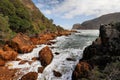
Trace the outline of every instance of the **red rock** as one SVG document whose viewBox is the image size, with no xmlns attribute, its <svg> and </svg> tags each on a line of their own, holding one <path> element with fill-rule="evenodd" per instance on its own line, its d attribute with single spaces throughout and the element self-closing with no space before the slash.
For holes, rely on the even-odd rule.
<svg viewBox="0 0 120 80">
<path fill-rule="evenodd" d="M 33 44 L 28 36 L 22 33 L 18 33 L 12 40 L 7 42 L 10 47 L 14 50 L 18 52 L 25 53 L 31 52 L 35 46 L 34 44 L 33 46 Z"/>
<path fill-rule="evenodd" d="M 6 44 L 3 48 L 4 51 L 13 51 L 13 49 L 11 48 Z"/>
<path fill-rule="evenodd" d="M 5 61 L 1 59 L 0 60 L 0 66 L 4 66 L 5 65 Z"/>
<path fill-rule="evenodd" d="M 27 60 L 23 60 L 19 62 L 19 65 L 24 64 L 29 61 Z"/>
<path fill-rule="evenodd" d="M 19 61 L 23 59 L 17 58 L 16 57 L 16 61 Z"/>
<path fill-rule="evenodd" d="M 39 53 L 39 58 L 41 62 L 42 67 L 43 66 L 46 66 L 50 64 L 53 58 L 53 56 L 52 52 L 48 46 L 44 47 Z"/>
<path fill-rule="evenodd" d="M 39 60 L 39 57 L 33 57 L 32 60 L 34 61 Z"/>
<path fill-rule="evenodd" d="M 38 73 L 43 73 L 44 67 L 38 67 Z"/>
<path fill-rule="evenodd" d="M 88 75 L 91 69 L 91 66 L 86 62 L 79 62 L 76 66 L 75 70 L 73 72 L 72 76 L 72 80 L 80 80 L 78 79 L 82 78 L 88 77 Z"/>
<path fill-rule="evenodd" d="M 34 45 L 40 44 L 39 43 L 39 38 L 33 37 L 30 38 Z"/>
<path fill-rule="evenodd" d="M 2 51 L 1 49 L 0 54 L 1 58 L 5 60 L 14 60 L 18 57 L 17 56 L 18 53 L 14 51 Z"/>
<path fill-rule="evenodd" d="M 34 72 L 30 72 L 28 73 L 23 76 L 22 77 L 20 80 L 37 80 L 38 74 L 39 73 Z"/>
<path fill-rule="evenodd" d="M 17 80 L 18 78 L 18 76 L 14 74 L 20 69 L 9 69 L 6 67 L 0 67 L 0 80 Z"/>
<path fill-rule="evenodd" d="M 1 55 L 2 59 L 7 60 L 14 60 L 18 57 L 17 56 L 18 53 L 14 51 L 2 51 L 4 52 L 0 52 L 0 57 Z"/>
<path fill-rule="evenodd" d="M 60 72 L 53 70 L 53 74 L 57 77 L 61 77 L 62 75 Z"/>
</svg>

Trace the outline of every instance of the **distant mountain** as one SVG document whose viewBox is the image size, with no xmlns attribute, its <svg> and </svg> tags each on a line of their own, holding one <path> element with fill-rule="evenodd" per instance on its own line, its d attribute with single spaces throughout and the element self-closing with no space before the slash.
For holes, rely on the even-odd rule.
<svg viewBox="0 0 120 80">
<path fill-rule="evenodd" d="M 103 15 L 97 18 L 83 22 L 80 26 L 80 24 L 75 24 L 73 25 L 73 29 L 99 29 L 100 24 L 107 24 L 111 23 L 120 22 L 120 12 L 116 12 L 118 13 L 114 13 Z"/>
</svg>

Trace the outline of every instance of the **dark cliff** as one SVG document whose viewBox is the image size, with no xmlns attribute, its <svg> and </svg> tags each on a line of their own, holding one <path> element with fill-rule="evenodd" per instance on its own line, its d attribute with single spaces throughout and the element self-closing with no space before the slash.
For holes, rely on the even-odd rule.
<svg viewBox="0 0 120 80">
<path fill-rule="evenodd" d="M 100 28 L 100 32 L 99 36 L 90 46 L 86 47 L 83 53 L 83 58 L 80 60 L 75 69 L 72 76 L 72 80 L 84 80 L 82 79 L 89 80 L 118 80 L 120 79 L 119 74 L 120 76 L 120 23 L 115 23 L 117 24 L 101 25 Z"/>
<path fill-rule="evenodd" d="M 77 27 L 78 28 L 73 27 L 73 29 L 99 29 L 100 24 L 106 24 L 113 23 L 120 22 L 120 12 L 116 13 L 114 13 L 103 15 L 97 18 L 83 22 L 80 26 L 79 24 L 79 28 Z"/>
</svg>

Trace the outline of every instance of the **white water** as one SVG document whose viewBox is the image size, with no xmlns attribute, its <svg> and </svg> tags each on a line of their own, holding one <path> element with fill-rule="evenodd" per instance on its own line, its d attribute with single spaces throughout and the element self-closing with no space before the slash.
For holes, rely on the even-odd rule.
<svg viewBox="0 0 120 80">
<path fill-rule="evenodd" d="M 66 36 L 57 37 L 55 40 L 52 41 L 56 41 L 56 44 L 55 44 L 51 46 L 48 47 L 54 47 L 52 46 L 56 47 L 50 50 L 52 50 L 54 57 L 50 65 L 49 65 L 44 69 L 43 73 L 39 73 L 38 80 L 71 80 L 71 76 L 76 64 L 78 63 L 79 59 L 83 58 L 82 57 L 82 52 L 85 46 L 90 45 L 93 40 L 97 37 L 99 32 L 97 31 L 99 30 L 94 31 L 96 30 L 80 30 L 79 33 L 75 33 L 66 37 Z M 29 72 L 33 71 L 38 72 L 38 67 L 41 67 L 41 65 L 40 61 L 36 61 L 31 64 L 31 65 L 27 63 L 26 63 L 22 65 L 17 64 L 21 61 L 11 61 L 13 62 L 9 62 L 5 65 L 8 66 L 9 64 L 9 68 L 22 68 L 20 72 L 18 72 L 23 74 L 21 75 L 23 75 Z M 41 49 L 47 45 L 37 45 L 37 49 L 36 47 L 31 53 L 22 54 L 17 57 L 20 58 L 23 60 L 27 60 L 32 61 L 31 59 L 34 57 L 38 57 L 38 54 Z M 58 71 L 62 74 L 62 77 L 55 77 L 53 74 L 53 70 Z M 75 60 L 76 61 L 67 61 L 66 58 L 71 58 Z M 54 54 L 56 52 L 61 53 L 58 55 Z"/>
</svg>

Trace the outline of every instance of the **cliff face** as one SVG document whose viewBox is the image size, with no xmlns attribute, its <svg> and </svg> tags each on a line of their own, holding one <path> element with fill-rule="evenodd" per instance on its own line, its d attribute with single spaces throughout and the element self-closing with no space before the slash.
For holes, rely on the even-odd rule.
<svg viewBox="0 0 120 80">
<path fill-rule="evenodd" d="M 111 13 L 111 14 L 107 14 L 91 20 L 89 20 L 82 23 L 81 26 L 78 28 L 77 29 L 99 29 L 100 24 L 109 24 L 110 23 L 120 22 L 120 13 L 119 12 L 118 13 Z M 74 27 L 73 27 L 74 30 Z M 81 26 L 83 26 L 81 27 Z M 76 29 L 76 28 L 75 29 Z"/>
<path fill-rule="evenodd" d="M 100 34 L 98 38 L 93 43 L 93 44 L 85 48 L 84 52 L 83 53 L 83 57 L 77 65 L 74 71 L 72 76 L 73 80 L 77 80 L 85 78 L 88 80 L 101 80 L 103 79 L 108 80 L 112 79 L 110 80 L 115 80 L 120 79 L 120 77 L 117 75 L 120 75 L 120 70 L 119 72 L 120 68 L 120 23 L 115 23 L 117 24 L 102 25 L 100 27 Z M 86 66 L 82 66 L 85 65 L 85 64 L 87 63 L 87 65 Z M 81 69 L 83 70 L 80 70 Z"/>
<path fill-rule="evenodd" d="M 72 28 L 73 29 L 77 29 L 81 28 L 81 24 L 77 23 L 79 24 L 74 24 Z"/>
<path fill-rule="evenodd" d="M 63 29 L 59 27 L 61 26 L 55 26 L 57 25 L 53 24 L 53 20 L 52 19 L 50 20 L 43 15 L 40 11 L 34 4 L 31 0 L 0 0 L 0 21 L 1 29 L 0 31 L 3 32 L 4 32 L 3 29 L 4 26 L 5 29 L 4 30 L 9 30 L 10 33 L 8 34 L 13 35 L 16 33 L 20 33 L 19 32 L 30 34 L 39 33 L 43 31 L 49 31 L 54 32 L 58 29 L 56 28 Z"/>
</svg>

